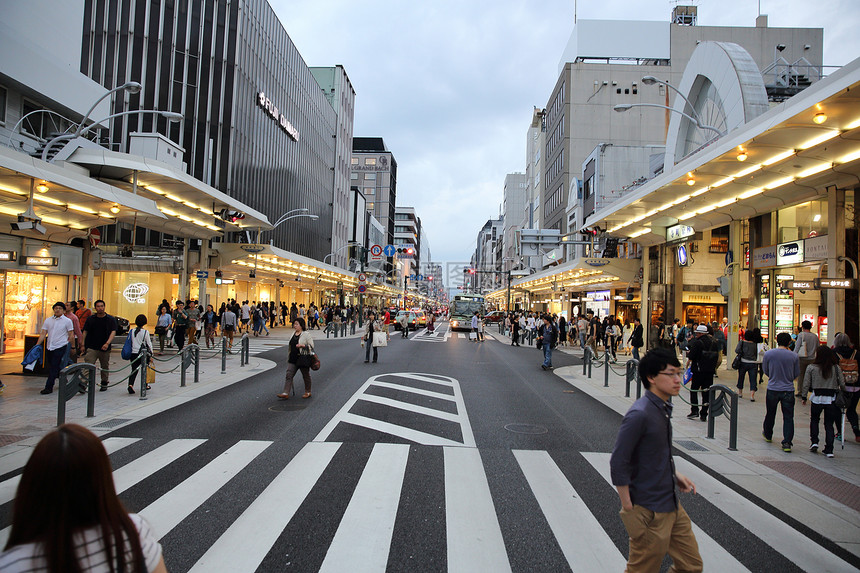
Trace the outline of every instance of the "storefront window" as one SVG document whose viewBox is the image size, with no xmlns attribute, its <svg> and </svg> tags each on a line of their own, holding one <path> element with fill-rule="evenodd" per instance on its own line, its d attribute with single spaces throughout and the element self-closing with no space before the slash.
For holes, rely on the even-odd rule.
<svg viewBox="0 0 860 573">
<path fill-rule="evenodd" d="M 779 210 L 777 215 L 778 229 L 778 242 L 792 241 L 827 234 L 828 217 L 826 199 L 817 201 L 811 201 L 794 206 Z"/>
<path fill-rule="evenodd" d="M 22 351 L 24 346 L 24 335 L 37 335 L 54 302 L 66 302 L 68 277 L 60 275 L 48 275 L 36 273 L 6 272 L 5 277 L 4 328 L 6 352 Z"/>
<path fill-rule="evenodd" d="M 107 313 L 125 318 L 132 324 L 139 313 L 147 316 L 149 323 L 148 328 L 152 329 L 158 305 L 165 299 L 173 305 L 178 295 L 178 284 L 174 284 L 175 275 L 164 273 L 155 273 L 120 271 L 114 272 L 103 272 L 101 280 L 101 298 L 105 301 Z"/>
</svg>

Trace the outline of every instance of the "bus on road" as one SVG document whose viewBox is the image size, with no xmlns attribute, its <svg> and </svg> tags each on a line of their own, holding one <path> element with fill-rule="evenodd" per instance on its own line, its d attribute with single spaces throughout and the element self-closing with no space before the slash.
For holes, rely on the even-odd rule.
<svg viewBox="0 0 860 573">
<path fill-rule="evenodd" d="M 485 301 L 483 295 L 469 294 L 460 294 L 455 296 L 451 304 L 450 317 L 450 327 L 452 331 L 461 330 L 471 330 L 471 320 L 476 310 L 482 318 L 485 312 Z"/>
</svg>

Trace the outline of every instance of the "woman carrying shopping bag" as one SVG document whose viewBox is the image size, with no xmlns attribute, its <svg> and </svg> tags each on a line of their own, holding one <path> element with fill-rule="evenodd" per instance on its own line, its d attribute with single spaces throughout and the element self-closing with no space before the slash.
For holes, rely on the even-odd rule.
<svg viewBox="0 0 860 573">
<path fill-rule="evenodd" d="M 839 360 L 837 355 L 826 345 L 819 345 L 816 351 L 814 361 L 808 366 L 804 375 L 801 394 L 802 398 L 802 405 L 806 405 L 808 392 L 812 390 L 811 403 L 810 430 L 811 452 L 816 453 L 819 447 L 819 421 L 823 412 L 825 432 L 825 446 L 823 452 L 827 458 L 833 458 L 834 442 L 837 426 L 840 416 L 840 407 L 835 403 L 838 391 L 846 392 L 846 387 L 842 371 L 838 365 Z"/>
<path fill-rule="evenodd" d="M 378 348 L 382 346 L 387 346 L 388 338 L 388 332 L 382 321 L 377 320 L 375 313 L 371 312 L 369 315 L 368 320 L 365 326 L 365 332 L 363 338 L 366 354 L 365 363 L 370 362 L 371 347 L 373 354 L 373 358 L 372 362 L 376 363 L 378 358 Z"/>
<path fill-rule="evenodd" d="M 282 400 L 288 400 L 293 389 L 293 380 L 296 373 L 301 370 L 305 391 L 302 398 L 306 399 L 311 397 L 311 390 L 312 382 L 310 370 L 314 355 L 314 344 L 310 332 L 306 331 L 306 324 L 304 318 L 297 318 L 293 324 L 295 332 L 289 343 L 288 360 L 283 391 L 276 396 Z"/>
</svg>

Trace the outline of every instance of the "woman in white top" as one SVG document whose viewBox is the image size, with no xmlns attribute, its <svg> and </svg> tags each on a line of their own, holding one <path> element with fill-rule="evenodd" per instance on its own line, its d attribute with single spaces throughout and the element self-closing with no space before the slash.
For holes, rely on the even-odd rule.
<svg viewBox="0 0 860 573">
<path fill-rule="evenodd" d="M 128 394 L 135 394 L 134 386 L 140 365 L 140 356 L 145 347 L 149 356 L 148 365 L 152 365 L 152 357 L 154 352 L 149 332 L 143 327 L 148 323 L 145 314 L 139 314 L 135 320 L 136 328 L 128 333 L 132 341 L 132 354 L 130 360 L 131 368 L 131 372 L 128 379 Z M 147 383 L 147 390 L 151 388 Z"/>
<path fill-rule="evenodd" d="M 45 436 L 34 449 L 23 471 L 14 502 L 11 530 L 6 548 L 0 555 L 0 571 L 7 573 L 27 573 L 39 571 L 58 571 L 154 573 L 166 573 L 160 544 L 146 523 L 137 515 L 127 513 L 116 494 L 108 455 L 99 438 L 80 425 L 65 424 Z"/>
<path fill-rule="evenodd" d="M 633 328 L 629 320 L 626 320 L 623 329 L 623 346 L 625 355 L 629 355 L 631 351 L 631 340 Z"/>
</svg>

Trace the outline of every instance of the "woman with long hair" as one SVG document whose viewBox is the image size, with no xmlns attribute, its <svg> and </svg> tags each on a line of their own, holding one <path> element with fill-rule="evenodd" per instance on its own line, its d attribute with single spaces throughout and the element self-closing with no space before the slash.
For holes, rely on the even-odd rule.
<svg viewBox="0 0 860 573">
<path fill-rule="evenodd" d="M 135 394 L 134 386 L 140 367 L 145 368 L 151 365 L 153 361 L 152 356 L 154 353 L 149 332 L 143 328 L 147 323 L 147 317 L 143 314 L 139 314 L 135 320 L 136 328 L 129 333 L 132 339 L 132 352 L 130 360 L 131 366 L 131 370 L 128 380 L 128 394 Z M 140 361 L 145 348 L 149 363 L 141 366 Z M 145 388 L 150 389 L 149 383 Z"/>
<path fill-rule="evenodd" d="M 45 436 L 34 449 L 23 471 L 14 502 L 11 531 L 5 549 L 0 555 L 0 571 L 62 571 L 75 572 L 108 571 L 112 573 L 166 573 L 161 546 L 147 523 L 140 517 L 125 510 L 116 494 L 108 455 L 99 438 L 80 425 L 65 424 Z"/>
<path fill-rule="evenodd" d="M 832 349 L 826 345 L 821 345 L 817 348 L 814 360 L 807 368 L 804 376 L 801 393 L 803 406 L 807 404 L 807 395 L 811 388 L 813 393 L 811 398 L 810 435 L 811 444 L 810 451 L 814 453 L 818 450 L 819 422 L 822 412 L 824 415 L 825 439 L 825 447 L 823 452 L 829 459 L 834 457 L 833 451 L 836 425 L 840 416 L 840 409 L 833 403 L 838 389 L 846 390 L 843 373 L 838 365 L 839 359 Z"/>
<path fill-rule="evenodd" d="M 855 441 L 860 443 L 860 423 L 858 423 L 857 407 L 860 402 L 860 385 L 856 381 L 856 369 L 853 380 L 849 381 L 846 376 L 846 389 L 848 397 L 848 405 L 846 411 L 846 416 L 855 436 Z M 834 339 L 834 351 L 838 358 L 849 360 L 857 360 L 857 350 L 852 344 L 849 336 L 845 333 L 838 333 Z"/>
<path fill-rule="evenodd" d="M 755 401 L 755 392 L 757 391 L 756 376 L 758 351 L 755 339 L 755 334 L 753 330 L 747 330 L 744 335 L 743 339 L 739 340 L 735 350 L 735 354 L 740 357 L 740 363 L 738 369 L 737 391 L 738 397 L 742 398 L 745 377 L 749 377 L 750 395 L 751 401 Z"/>
</svg>

